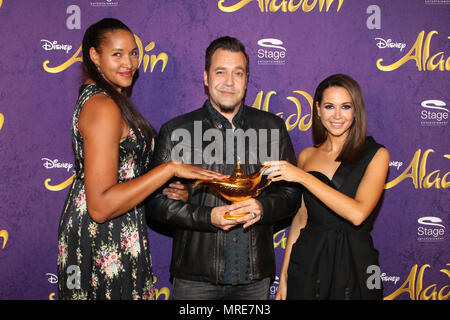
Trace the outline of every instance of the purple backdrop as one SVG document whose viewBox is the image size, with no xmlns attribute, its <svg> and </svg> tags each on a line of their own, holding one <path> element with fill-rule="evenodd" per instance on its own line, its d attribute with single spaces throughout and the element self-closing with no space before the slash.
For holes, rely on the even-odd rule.
<svg viewBox="0 0 450 320">
<path fill-rule="evenodd" d="M 318 82 L 334 72 L 348 73 L 360 83 L 366 99 L 369 133 L 388 148 L 391 155 L 391 167 L 383 203 L 372 233 L 380 258 L 381 271 L 386 299 L 447 299 L 449 295 L 450 261 L 448 240 L 450 163 L 449 136 L 450 0 L 418 0 L 377 1 L 367 0 L 269 0 L 192 0 L 126 0 L 54 1 L 0 0 L 0 203 L 0 299 L 57 299 L 56 269 L 57 229 L 61 210 L 72 174 L 71 119 L 78 88 L 82 80 L 79 50 L 84 30 L 91 24 L 105 17 L 116 17 L 128 24 L 136 35 L 141 57 L 140 74 L 132 99 L 143 114 L 157 129 L 170 118 L 200 107 L 205 98 L 202 81 L 205 48 L 216 37 L 226 35 L 238 37 L 247 47 L 250 58 L 250 75 L 246 103 L 279 115 L 285 120 L 297 153 L 312 143 L 310 131 L 311 97 Z M 151 251 L 160 299 L 168 298 L 170 291 L 169 272 L 171 239 L 149 229 Z M 273 236 L 279 273 L 288 227 Z M 276 281 L 271 288 L 272 294 L 277 286 Z"/>
</svg>

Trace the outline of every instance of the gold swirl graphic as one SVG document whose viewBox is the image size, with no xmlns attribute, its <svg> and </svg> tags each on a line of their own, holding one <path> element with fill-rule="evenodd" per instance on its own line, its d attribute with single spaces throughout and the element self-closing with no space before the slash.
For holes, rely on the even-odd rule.
<svg viewBox="0 0 450 320">
<path fill-rule="evenodd" d="M 285 124 L 288 131 L 290 131 L 297 127 L 301 131 L 307 131 L 311 127 L 312 123 L 312 109 L 313 99 L 310 94 L 305 91 L 299 90 L 293 90 L 293 92 L 298 94 L 305 98 L 308 102 L 309 106 L 308 111 L 310 112 L 302 116 L 302 109 L 300 101 L 297 97 L 291 96 L 286 97 L 286 99 L 294 103 L 296 107 L 296 113 L 290 114 L 286 119 Z M 252 107 L 263 111 L 269 111 L 270 99 L 272 95 L 277 95 L 277 91 L 269 91 L 263 99 L 264 92 L 260 91 L 255 98 Z M 276 115 L 283 119 L 283 112 L 276 113 Z M 309 120 L 307 121 L 308 116 Z"/>
<path fill-rule="evenodd" d="M 0 230 L 0 237 L 4 239 L 3 241 L 2 248 L 3 249 L 4 249 L 8 240 L 9 236 L 8 232 L 5 230 Z"/>
<path fill-rule="evenodd" d="M 4 122 L 4 116 L 1 112 L 0 114 L 0 131 L 2 129 Z"/>
<path fill-rule="evenodd" d="M 159 297 L 161 294 L 164 295 L 164 300 L 168 300 L 170 295 L 170 291 L 168 287 L 163 287 L 160 289 L 159 289 L 155 287 L 155 290 L 156 300 L 159 300 Z M 155 275 L 153 275 L 153 283 L 156 284 L 157 282 L 157 276 Z"/>
<path fill-rule="evenodd" d="M 450 270 L 446 269 L 440 269 L 440 273 L 441 272 L 445 274 L 450 278 Z M 450 263 L 448 263 L 447 266 L 450 266 Z"/>
<path fill-rule="evenodd" d="M 163 72 L 167 64 L 168 60 L 168 56 L 164 51 L 157 56 L 153 53 L 149 58 L 149 54 L 144 54 L 146 55 L 140 54 L 139 66 L 143 58 L 144 63 L 143 66 L 144 72 L 146 72 L 149 64 L 150 62 L 150 72 L 153 72 L 155 66 L 158 61 L 162 61 L 163 65 L 162 64 L 161 72 Z M 152 41 L 144 48 L 145 52 L 148 52 L 154 49 L 155 45 L 156 44 Z M 142 44 L 138 45 L 138 47 L 141 53 L 142 52 Z M 136 41 L 140 40 L 136 37 Z"/>
<path fill-rule="evenodd" d="M 140 66 L 143 58 L 143 55 L 141 54 L 143 51 L 143 47 L 142 42 L 138 36 L 134 34 L 134 37 L 138 48 L 139 54 L 138 68 Z"/>
<path fill-rule="evenodd" d="M 308 113 L 302 117 L 302 110 L 300 102 L 296 97 L 290 96 L 286 98 L 291 101 L 296 105 L 297 113 L 290 115 L 286 120 L 286 124 L 288 132 L 297 126 L 302 131 L 307 131 L 311 127 L 312 123 L 312 112 L 313 98 L 307 92 L 299 90 L 294 90 L 293 92 L 297 93 L 306 98 L 309 104 L 309 109 L 310 113 Z M 294 124 L 290 124 L 290 120 L 292 117 L 296 117 L 296 120 Z M 306 117 L 309 117 L 309 122 L 305 123 Z"/>
<path fill-rule="evenodd" d="M 164 295 L 164 300 L 168 300 L 170 295 L 170 291 L 168 287 L 163 287 L 160 289 L 155 289 L 156 299 L 157 300 L 159 300 L 159 296 L 162 295 Z"/>
<path fill-rule="evenodd" d="M 0 9 L 2 5 L 3 4 L 3 0 L 0 0 Z"/>
<path fill-rule="evenodd" d="M 49 296 L 49 300 L 55 300 L 55 293 L 50 293 Z"/>
<path fill-rule="evenodd" d="M 60 184 L 56 185 L 51 185 L 49 184 L 51 180 L 50 178 L 46 179 L 44 182 L 45 188 L 51 191 L 60 191 L 71 185 L 74 179 L 75 175 L 74 173 L 70 178 Z"/>
<path fill-rule="evenodd" d="M 51 61 L 47 60 L 43 62 L 43 69 L 49 73 L 58 73 L 63 71 L 69 67 L 73 64 L 79 61 L 82 61 L 82 57 L 76 57 L 80 54 L 81 50 L 81 45 L 79 48 L 71 58 L 70 58 L 64 63 L 56 67 L 48 67 L 48 63 Z"/>
<path fill-rule="evenodd" d="M 218 3 L 218 7 L 221 11 L 226 12 L 232 12 L 236 11 L 240 9 L 252 1 L 253 0 L 242 0 L 239 2 L 231 6 L 224 6 L 223 3 L 227 0 L 219 0 Z M 262 6 L 262 1 L 258 1 L 261 10 L 262 12 L 264 8 Z"/>
<path fill-rule="evenodd" d="M 273 94 L 278 94 L 274 91 L 271 91 L 265 95 L 264 102 L 262 101 L 263 95 L 263 91 L 260 91 L 257 95 L 252 106 L 252 107 L 257 109 L 260 110 L 267 111 L 269 110 L 269 106 L 270 98 Z"/>
<path fill-rule="evenodd" d="M 273 235 L 273 238 L 274 248 L 277 248 L 279 245 L 283 249 L 287 248 L 286 247 L 287 240 L 286 233 L 286 229 L 282 229 Z"/>
</svg>

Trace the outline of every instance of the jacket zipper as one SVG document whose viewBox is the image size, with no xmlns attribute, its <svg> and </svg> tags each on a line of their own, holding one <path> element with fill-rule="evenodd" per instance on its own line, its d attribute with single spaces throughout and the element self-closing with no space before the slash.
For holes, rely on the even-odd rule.
<svg viewBox="0 0 450 320">
<path fill-rule="evenodd" d="M 218 237 L 216 237 L 216 259 L 216 284 L 219 284 L 220 262 L 221 258 L 222 259 L 221 255 L 219 255 L 220 243 L 221 241 L 222 243 L 223 233 L 222 231 L 218 231 L 219 233 Z"/>
<path fill-rule="evenodd" d="M 252 227 L 249 233 L 249 255 L 250 263 L 251 273 L 249 276 L 250 280 L 254 280 L 255 277 L 254 272 L 253 252 L 253 247 L 252 242 L 253 244 L 253 238 L 254 230 Z"/>
</svg>

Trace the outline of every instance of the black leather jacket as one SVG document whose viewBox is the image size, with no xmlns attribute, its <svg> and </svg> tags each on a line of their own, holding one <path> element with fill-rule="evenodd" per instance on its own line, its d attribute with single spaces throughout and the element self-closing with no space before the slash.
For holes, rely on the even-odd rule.
<svg viewBox="0 0 450 320">
<path fill-rule="evenodd" d="M 185 203 L 168 199 L 159 192 L 155 192 L 147 202 L 147 217 L 148 221 L 154 220 L 161 223 L 168 224 L 173 227 L 173 245 L 170 272 L 175 277 L 189 280 L 209 282 L 219 284 L 223 282 L 224 272 L 224 252 L 225 232 L 211 224 L 211 211 L 213 207 L 229 204 L 219 196 L 205 189 L 198 193 L 196 188 L 190 195 L 189 201 Z M 251 279 L 262 279 L 267 277 L 274 276 L 276 270 L 273 242 L 273 224 L 296 213 L 301 203 L 301 191 L 298 185 L 281 182 L 277 182 L 272 184 L 256 198 L 262 204 L 263 212 L 261 220 L 248 229 L 249 243 Z M 225 137 L 225 131 L 220 123 L 205 109 L 207 101 L 203 107 L 194 111 L 175 118 L 164 124 L 160 130 L 155 149 L 153 167 L 171 160 L 171 151 L 178 141 L 171 141 L 171 134 L 176 129 L 185 129 L 193 136 L 192 145 L 194 150 L 194 139 L 202 139 L 194 136 L 194 121 L 201 121 L 202 129 L 202 137 L 205 131 L 211 128 L 221 129 Z M 256 129 L 279 129 L 279 154 L 280 160 L 286 160 L 295 164 L 296 158 L 291 141 L 283 121 L 273 114 L 243 105 L 238 127 L 244 130 L 251 128 Z M 208 164 L 202 163 L 201 167 L 226 174 L 231 174 L 236 165 L 232 164 Z M 248 174 L 258 170 L 261 165 L 241 163 L 241 168 Z M 203 141 L 203 148 L 212 142 Z M 183 183 L 192 183 L 191 180 Z"/>
</svg>

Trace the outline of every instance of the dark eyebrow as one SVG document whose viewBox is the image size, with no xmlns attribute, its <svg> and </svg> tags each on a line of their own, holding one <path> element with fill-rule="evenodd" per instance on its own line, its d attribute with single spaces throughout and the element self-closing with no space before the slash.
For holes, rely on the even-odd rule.
<svg viewBox="0 0 450 320">
<path fill-rule="evenodd" d="M 219 66 L 215 68 L 214 71 L 221 70 L 225 70 L 230 68 L 228 68 L 223 66 Z M 241 70 L 245 72 L 246 70 L 245 68 L 241 66 L 236 66 L 238 67 L 233 67 L 232 70 L 239 69 L 237 70 Z"/>
<path fill-rule="evenodd" d="M 114 48 L 110 51 L 124 51 L 124 49 L 120 48 Z M 137 52 L 138 48 L 136 47 L 131 50 L 132 51 L 136 50 Z"/>
<path fill-rule="evenodd" d="M 344 102 L 340 105 L 351 104 L 353 105 L 353 102 L 349 101 L 351 102 Z M 334 105 L 334 103 L 330 102 L 323 102 L 323 104 L 329 104 Z"/>
</svg>

